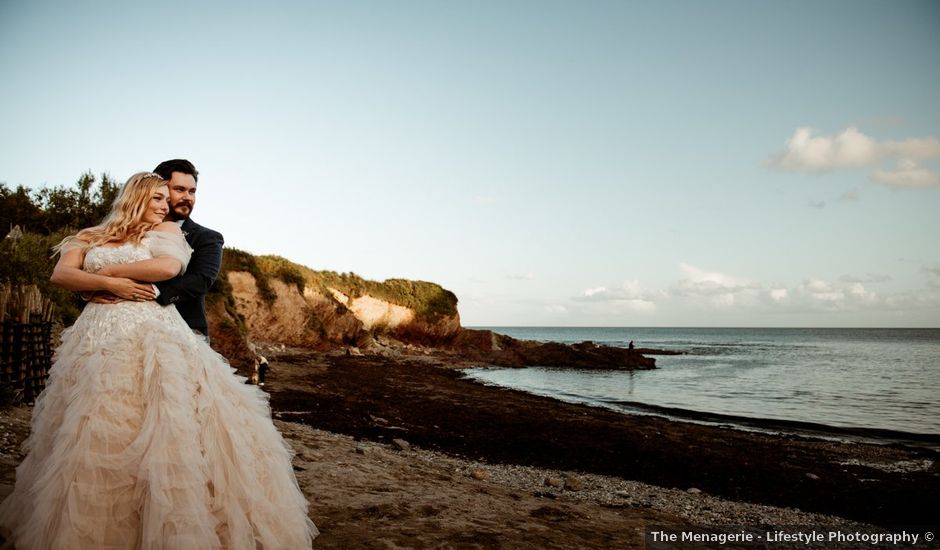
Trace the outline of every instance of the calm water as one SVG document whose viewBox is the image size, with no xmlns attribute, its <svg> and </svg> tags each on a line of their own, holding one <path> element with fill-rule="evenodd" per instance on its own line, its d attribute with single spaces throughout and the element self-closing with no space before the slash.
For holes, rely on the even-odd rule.
<svg viewBox="0 0 940 550">
<path fill-rule="evenodd" d="M 574 402 L 582 402 L 630 412 L 649 412 L 665 406 L 671 416 L 682 417 L 684 410 L 737 417 L 802 422 L 838 427 L 899 431 L 906 433 L 940 435 L 940 329 L 737 329 L 484 327 L 520 339 L 573 343 L 589 340 L 599 344 L 626 347 L 631 339 L 637 347 L 670 349 L 689 353 L 681 356 L 656 356 L 658 369 L 650 371 L 586 371 L 537 367 L 522 369 L 470 369 L 466 374 L 482 381 Z"/>
</svg>

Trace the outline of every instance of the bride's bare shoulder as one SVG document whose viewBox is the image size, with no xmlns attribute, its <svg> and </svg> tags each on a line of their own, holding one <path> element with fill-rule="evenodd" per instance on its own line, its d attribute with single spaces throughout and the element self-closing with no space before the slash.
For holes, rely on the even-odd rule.
<svg viewBox="0 0 940 550">
<path fill-rule="evenodd" d="M 166 221 L 159 224 L 153 228 L 154 231 L 167 232 L 167 233 L 182 234 L 182 232 L 178 224 L 174 222 L 170 221 Z"/>
</svg>

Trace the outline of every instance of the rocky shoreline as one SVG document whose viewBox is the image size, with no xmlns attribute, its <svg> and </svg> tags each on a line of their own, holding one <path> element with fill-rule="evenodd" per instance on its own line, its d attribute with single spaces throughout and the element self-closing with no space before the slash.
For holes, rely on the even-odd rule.
<svg viewBox="0 0 940 550">
<path fill-rule="evenodd" d="M 416 446 L 474 460 L 608 475 L 679 490 L 693 488 L 733 501 L 792 508 L 874 524 L 935 523 L 940 485 L 940 456 L 931 449 L 843 442 L 744 431 L 722 427 L 670 421 L 653 416 L 635 416 L 484 385 L 464 378 L 458 368 L 466 365 L 433 355 L 351 357 L 340 354 L 287 353 L 278 358 L 278 384 L 268 387 L 275 410 L 281 411 L 281 418 L 370 441 L 389 442 L 399 437 Z"/>
</svg>

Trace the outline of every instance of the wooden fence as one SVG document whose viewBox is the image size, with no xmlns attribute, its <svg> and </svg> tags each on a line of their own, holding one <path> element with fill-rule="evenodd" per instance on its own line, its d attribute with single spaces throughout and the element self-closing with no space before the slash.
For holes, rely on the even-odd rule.
<svg viewBox="0 0 940 550">
<path fill-rule="evenodd" d="M 49 300 L 43 297 L 35 285 L 15 285 L 0 284 L 0 317 L 2 324 L 0 335 L 0 387 L 6 399 L 16 402 L 32 403 L 45 386 L 52 360 L 52 324 L 54 313 L 54 306 Z"/>
</svg>

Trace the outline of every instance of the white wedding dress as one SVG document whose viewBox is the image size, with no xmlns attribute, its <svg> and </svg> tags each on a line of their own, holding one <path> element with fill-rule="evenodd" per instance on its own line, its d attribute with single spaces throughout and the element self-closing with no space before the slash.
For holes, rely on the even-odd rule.
<svg viewBox="0 0 940 550">
<path fill-rule="evenodd" d="M 149 302 L 89 303 L 72 327 L 64 331 L 45 390 L 37 397 L 25 449 L 29 453 L 17 469 L 15 489 L 0 506 L 0 531 L 17 550 L 136 549 L 208 550 L 213 549 L 308 549 L 319 531 L 307 515 L 308 504 L 297 483 L 291 463 L 293 453 L 272 422 L 266 394 L 234 373 L 234 369 L 187 326 L 175 308 Z M 187 264 L 191 252 L 182 236 L 150 231 L 141 243 L 88 250 L 83 269 L 93 272 L 107 265 L 171 255 Z"/>
</svg>

